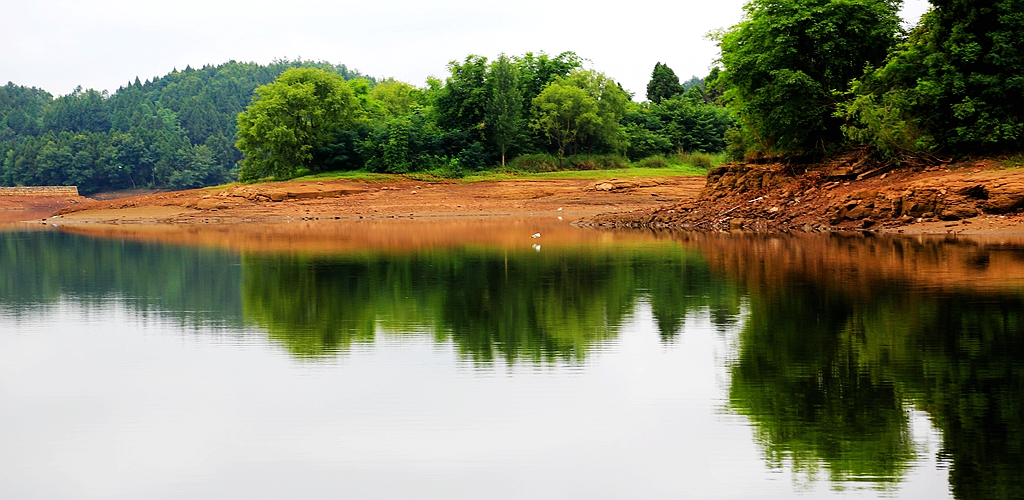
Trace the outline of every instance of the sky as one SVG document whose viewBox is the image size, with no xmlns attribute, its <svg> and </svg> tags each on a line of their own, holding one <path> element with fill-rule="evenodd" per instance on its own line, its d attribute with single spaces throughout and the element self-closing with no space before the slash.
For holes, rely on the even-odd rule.
<svg viewBox="0 0 1024 500">
<path fill-rule="evenodd" d="M 571 50 L 588 60 L 588 67 L 606 73 L 642 100 L 652 70 L 656 62 L 667 63 L 683 81 L 694 75 L 704 77 L 718 55 L 716 45 L 705 37 L 709 32 L 736 24 L 742 17 L 744 0 L 634 0 L 624 4 L 555 0 L 525 0 L 498 2 L 479 0 L 393 0 L 386 2 L 311 0 L 164 0 L 0 0 L 4 36 L 0 46 L 0 81 L 41 88 L 55 95 L 69 94 L 77 86 L 113 91 L 138 77 L 144 81 L 190 65 L 195 68 L 234 60 L 266 64 L 277 58 L 300 58 L 342 64 L 374 77 L 391 77 L 421 86 L 428 76 L 446 77 L 446 63 L 475 53 L 492 59 L 500 53 L 519 55 L 528 51 L 555 54 Z M 903 18 L 913 24 L 928 7 L 927 0 L 905 0 Z"/>
</svg>

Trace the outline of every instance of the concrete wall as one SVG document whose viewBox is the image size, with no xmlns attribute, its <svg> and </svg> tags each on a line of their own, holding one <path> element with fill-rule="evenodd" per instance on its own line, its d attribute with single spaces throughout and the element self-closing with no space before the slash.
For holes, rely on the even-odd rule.
<svg viewBox="0 0 1024 500">
<path fill-rule="evenodd" d="M 28 187 L 0 187 L 0 196 L 27 196 L 50 197 L 64 197 L 68 196 L 77 197 L 79 194 L 77 186 L 32 186 Z"/>
</svg>

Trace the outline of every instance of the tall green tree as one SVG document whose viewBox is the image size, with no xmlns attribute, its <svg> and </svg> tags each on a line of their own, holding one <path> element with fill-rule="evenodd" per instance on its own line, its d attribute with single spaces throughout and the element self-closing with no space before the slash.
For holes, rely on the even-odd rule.
<svg viewBox="0 0 1024 500">
<path fill-rule="evenodd" d="M 900 33 L 899 0 L 753 0 L 745 6 L 746 16 L 740 23 L 716 35 L 721 52 L 722 74 L 727 91 L 725 97 L 738 112 L 740 119 L 762 151 L 769 153 L 798 154 L 822 153 L 842 142 L 841 120 L 835 116 L 838 108 L 837 93 L 845 91 L 853 78 L 861 75 L 866 65 L 876 65 L 884 60 L 889 50 L 897 43 Z"/>
<path fill-rule="evenodd" d="M 501 163 L 504 168 L 506 155 L 509 145 L 518 138 L 522 132 L 523 124 L 522 114 L 523 110 L 523 98 L 518 86 L 518 73 L 516 68 L 505 54 L 501 54 L 497 60 L 492 63 L 489 74 L 489 80 L 491 84 L 491 95 L 487 112 L 487 124 L 491 140 L 498 146 L 501 156 Z"/>
<path fill-rule="evenodd" d="M 284 72 L 275 82 L 256 89 L 256 95 L 248 109 L 238 115 L 238 140 L 236 145 L 245 155 L 240 173 L 240 179 L 254 179 L 270 176 L 285 178 L 293 176 L 301 169 L 316 170 L 312 162 L 316 150 L 329 144 L 340 130 L 355 127 L 361 110 L 353 92 L 342 76 L 313 68 L 296 68 Z"/>
<path fill-rule="evenodd" d="M 422 101 L 422 92 L 411 85 L 401 81 L 390 80 L 377 83 L 370 88 L 368 93 L 371 100 L 380 104 L 388 117 L 404 116 L 412 112 Z"/>
<path fill-rule="evenodd" d="M 620 152 L 625 146 L 625 135 L 620 122 L 626 111 L 630 96 L 615 82 L 600 72 L 579 70 L 571 73 L 566 77 L 557 79 L 546 87 L 532 102 L 533 119 L 532 126 L 535 131 L 555 144 L 560 164 L 568 151 L 576 155 L 582 148 L 588 153 L 608 151 Z"/>
<path fill-rule="evenodd" d="M 668 99 L 676 95 L 683 93 L 685 89 L 680 83 L 678 77 L 672 69 L 664 64 L 657 62 L 652 72 L 651 79 L 648 84 L 646 93 L 647 99 L 653 103 L 658 104 L 663 100 Z"/>
</svg>

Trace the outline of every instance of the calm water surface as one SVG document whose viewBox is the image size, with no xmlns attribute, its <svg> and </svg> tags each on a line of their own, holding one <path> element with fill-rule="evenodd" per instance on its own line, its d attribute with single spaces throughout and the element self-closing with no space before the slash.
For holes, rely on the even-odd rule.
<svg viewBox="0 0 1024 500">
<path fill-rule="evenodd" d="M 771 237 L 592 231 L 539 220 L 489 222 L 326 224 L 200 228 L 111 227 L 0 231 L 0 498 L 901 498 L 1024 498 L 1024 244 L 1018 241 L 830 236 Z"/>
</svg>

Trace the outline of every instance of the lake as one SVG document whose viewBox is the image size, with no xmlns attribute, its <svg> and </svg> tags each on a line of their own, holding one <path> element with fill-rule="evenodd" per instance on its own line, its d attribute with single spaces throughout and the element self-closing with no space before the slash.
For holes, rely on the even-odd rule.
<svg viewBox="0 0 1024 500">
<path fill-rule="evenodd" d="M 268 226 L 168 225 L 15 226 L 0 233 L 0 494 L 3 498 L 466 498 L 908 498 L 1011 499 L 1024 495 L 1024 239 L 839 235 L 773 235 L 594 230 L 572 227 L 565 220 L 527 220 L 308 222 Z"/>
</svg>

